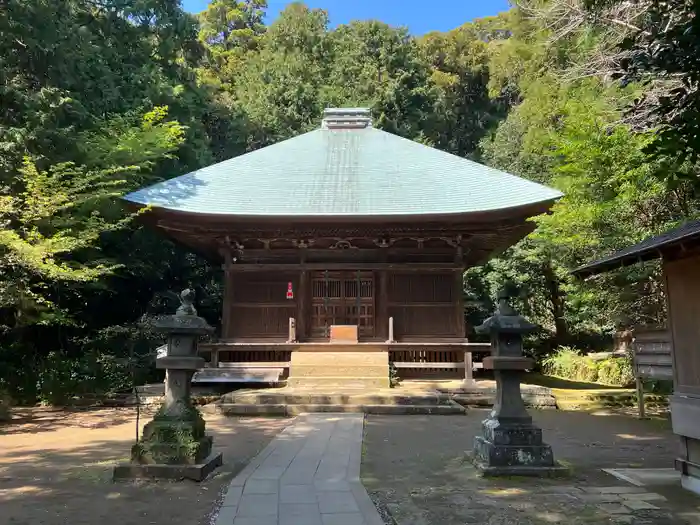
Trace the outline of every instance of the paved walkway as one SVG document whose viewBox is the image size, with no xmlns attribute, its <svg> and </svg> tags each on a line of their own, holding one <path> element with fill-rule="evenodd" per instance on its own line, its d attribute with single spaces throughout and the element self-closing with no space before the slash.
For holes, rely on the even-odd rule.
<svg viewBox="0 0 700 525">
<path fill-rule="evenodd" d="M 295 422 L 279 434 L 230 484 L 215 525 L 384 525 L 382 520 L 360 481 L 360 472 L 363 432 L 363 414 L 315 414 L 299 416 Z"/>
</svg>

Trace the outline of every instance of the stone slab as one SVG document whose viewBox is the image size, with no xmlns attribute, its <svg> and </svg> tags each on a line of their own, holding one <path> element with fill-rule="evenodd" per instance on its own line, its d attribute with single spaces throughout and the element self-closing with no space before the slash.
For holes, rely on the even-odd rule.
<svg viewBox="0 0 700 525">
<path fill-rule="evenodd" d="M 349 350 L 337 351 L 335 347 L 330 351 L 296 351 L 292 353 L 291 360 L 291 366 L 300 365 L 333 366 L 338 365 L 342 366 L 355 365 L 359 366 L 370 365 L 388 365 L 389 361 L 388 356 L 388 351 L 355 351 Z"/>
<path fill-rule="evenodd" d="M 270 405 L 263 405 L 235 403 L 233 404 L 219 404 L 207 405 L 205 412 L 216 412 L 229 416 L 276 416 L 289 417 L 309 413 L 359 413 L 379 415 L 460 415 L 466 413 L 466 409 L 458 404 L 430 405 L 361 405 L 349 404 L 345 405 L 333 404 L 319 404 L 311 405 L 307 404 L 291 405 L 280 404 Z"/>
<path fill-rule="evenodd" d="M 205 479 L 210 473 L 223 464 L 223 457 L 221 453 L 213 453 L 205 461 L 199 464 L 191 465 L 174 465 L 158 464 L 144 465 L 131 463 L 116 465 L 113 470 L 113 480 L 146 479 L 180 480 L 187 479 L 200 482 Z"/>
<path fill-rule="evenodd" d="M 496 396 L 495 392 L 493 393 L 455 394 L 453 399 L 457 402 L 466 407 L 490 407 L 494 405 Z M 522 397 L 523 401 L 527 407 L 542 409 L 557 409 L 557 399 L 551 394 L 524 394 L 523 392 Z"/>
<path fill-rule="evenodd" d="M 631 468 L 621 468 L 619 469 L 601 469 L 605 472 L 621 480 L 632 484 L 638 487 L 646 486 L 669 485 L 680 485 L 681 473 L 673 468 L 659 468 L 653 469 Z"/>
<path fill-rule="evenodd" d="M 337 364 L 331 369 L 333 377 L 340 378 L 361 378 L 388 377 L 389 373 L 389 365 L 387 363 L 379 365 L 356 365 L 358 364 L 345 365 Z M 315 364 L 305 365 L 300 365 L 296 364 L 292 366 L 290 374 L 295 378 L 304 378 L 327 377 L 329 370 L 328 365 L 319 365 Z"/>
<path fill-rule="evenodd" d="M 570 471 L 568 468 L 558 464 L 548 467 L 524 466 L 489 466 L 482 462 L 478 461 L 474 461 L 473 463 L 478 472 L 485 477 L 508 476 L 539 477 L 564 477 L 569 475 Z"/>
<path fill-rule="evenodd" d="M 309 414 L 298 417 L 294 424 L 286 428 L 230 483 L 215 525 L 383 525 L 382 519 L 359 480 L 364 418 L 361 414 L 335 414 L 322 415 Z"/>
<path fill-rule="evenodd" d="M 290 371 L 290 376 L 286 382 L 290 387 L 303 388 L 334 387 L 359 388 L 368 389 L 387 388 L 391 385 L 388 372 L 386 377 L 339 377 L 330 375 L 322 377 L 294 377 L 292 368 Z"/>
</svg>

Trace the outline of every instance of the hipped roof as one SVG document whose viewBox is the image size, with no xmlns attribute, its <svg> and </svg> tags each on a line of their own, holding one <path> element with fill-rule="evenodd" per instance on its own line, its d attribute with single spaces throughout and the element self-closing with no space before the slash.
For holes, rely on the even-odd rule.
<svg viewBox="0 0 700 525">
<path fill-rule="evenodd" d="M 275 144 L 136 191 L 126 196 L 126 200 L 139 205 L 149 205 L 177 212 L 226 216 L 265 217 L 412 217 L 476 213 L 525 207 L 552 202 L 562 195 L 559 191 L 371 127 L 367 109 L 345 110 L 328 110 L 321 128 Z"/>
</svg>

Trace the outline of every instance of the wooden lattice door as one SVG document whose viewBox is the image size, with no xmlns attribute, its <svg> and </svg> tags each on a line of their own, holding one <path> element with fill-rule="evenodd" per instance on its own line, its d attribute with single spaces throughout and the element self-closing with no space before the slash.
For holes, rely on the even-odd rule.
<svg viewBox="0 0 700 525">
<path fill-rule="evenodd" d="M 329 334 L 329 326 L 334 325 L 359 325 L 359 337 L 374 337 L 374 280 L 372 274 L 368 272 L 345 271 L 341 272 L 321 271 L 314 273 L 312 280 L 312 308 L 311 337 L 316 338 L 327 338 Z"/>
</svg>

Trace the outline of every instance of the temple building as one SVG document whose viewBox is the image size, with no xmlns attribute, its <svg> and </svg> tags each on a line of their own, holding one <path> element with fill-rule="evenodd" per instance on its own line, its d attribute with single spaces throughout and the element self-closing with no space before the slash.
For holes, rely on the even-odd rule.
<svg viewBox="0 0 700 525">
<path fill-rule="evenodd" d="M 368 109 L 327 109 L 319 129 L 131 193 L 124 198 L 135 206 L 151 206 L 142 220 L 224 268 L 223 319 L 216 342 L 202 346 L 209 366 L 195 376 L 197 381 L 275 381 L 283 378 L 293 385 L 330 384 L 388 386 L 390 362 L 406 377 L 433 377 L 436 372 L 470 376 L 472 365 L 463 305 L 463 274 L 466 268 L 483 264 L 530 233 L 535 225 L 527 219 L 547 212 L 561 194 L 556 190 L 374 128 Z"/>
</svg>

